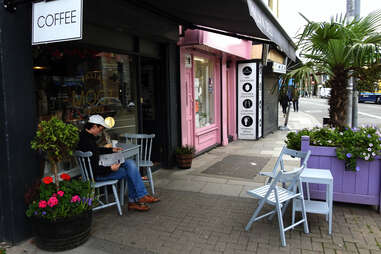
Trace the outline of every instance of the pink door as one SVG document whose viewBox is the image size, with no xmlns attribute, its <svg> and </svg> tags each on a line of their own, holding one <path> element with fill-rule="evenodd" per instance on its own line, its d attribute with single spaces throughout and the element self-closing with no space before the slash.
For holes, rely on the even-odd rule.
<svg viewBox="0 0 381 254">
<path fill-rule="evenodd" d="M 193 84 L 193 75 L 192 68 L 186 68 L 185 73 L 185 111 L 186 133 L 186 140 L 183 139 L 183 144 L 188 144 L 186 145 L 194 146 L 194 98 L 193 91 L 194 93 Z"/>
</svg>

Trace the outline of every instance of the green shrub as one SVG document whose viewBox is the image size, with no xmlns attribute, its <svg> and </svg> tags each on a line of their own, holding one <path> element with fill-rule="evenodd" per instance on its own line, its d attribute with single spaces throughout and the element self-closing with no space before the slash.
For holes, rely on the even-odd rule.
<svg viewBox="0 0 381 254">
<path fill-rule="evenodd" d="M 187 145 L 186 146 L 182 146 L 177 148 L 176 150 L 176 154 L 194 154 L 195 152 L 195 148 L 191 146 Z"/>
<path fill-rule="evenodd" d="M 79 132 L 78 128 L 71 124 L 67 124 L 57 118 L 53 117 L 48 121 L 41 121 L 38 126 L 35 137 L 31 142 L 31 148 L 45 153 L 47 158 L 52 166 L 52 172 L 55 176 L 55 182 L 58 189 L 58 176 L 57 163 L 71 156 L 76 145 L 79 140 Z"/>
<path fill-rule="evenodd" d="M 359 171 L 360 169 L 356 164 L 356 159 L 370 160 L 368 161 L 374 160 L 375 157 L 380 154 L 381 146 L 381 132 L 376 127 L 368 126 L 367 127 L 353 128 L 337 128 L 333 129 L 327 128 L 320 128 L 316 127 L 310 130 L 304 129 L 300 131 L 288 133 L 285 142 L 288 148 L 296 150 L 301 150 L 301 136 L 310 136 L 310 145 L 319 146 L 327 146 L 336 147 L 336 154 L 338 159 L 345 161 L 347 170 Z"/>
<path fill-rule="evenodd" d="M 6 250 L 1 248 L 0 249 L 0 254 L 6 254 Z"/>
</svg>

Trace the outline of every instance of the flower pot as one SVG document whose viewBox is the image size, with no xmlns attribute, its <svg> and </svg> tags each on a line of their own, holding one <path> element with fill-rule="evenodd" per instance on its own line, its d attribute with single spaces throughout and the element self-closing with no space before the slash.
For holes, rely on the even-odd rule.
<svg viewBox="0 0 381 254">
<path fill-rule="evenodd" d="M 191 168 L 192 164 L 193 154 L 177 154 L 176 157 L 177 164 L 178 168 L 183 169 L 187 169 Z"/>
<path fill-rule="evenodd" d="M 358 172 L 352 170 L 348 171 L 348 166 L 343 160 L 339 160 L 336 155 L 336 148 L 334 147 L 314 146 L 310 145 L 310 137 L 304 136 L 302 138 L 301 149 L 303 152 L 312 151 L 307 166 L 308 168 L 327 169 L 331 171 L 333 178 L 333 201 L 372 205 L 376 205 L 381 207 L 381 158 L 377 157 L 372 161 L 367 161 L 358 159 L 356 163 L 359 168 Z M 324 186 L 317 184 L 310 184 L 310 197 L 316 199 L 325 199 L 326 189 Z"/>
<path fill-rule="evenodd" d="M 63 219 L 59 219 L 53 222 L 42 218 L 38 218 L 34 217 L 32 220 L 33 228 L 36 235 L 36 245 L 41 249 L 49 251 L 62 251 L 72 249 L 86 242 L 89 238 L 90 234 L 92 219 L 92 212 L 91 210 L 72 217 Z"/>
</svg>

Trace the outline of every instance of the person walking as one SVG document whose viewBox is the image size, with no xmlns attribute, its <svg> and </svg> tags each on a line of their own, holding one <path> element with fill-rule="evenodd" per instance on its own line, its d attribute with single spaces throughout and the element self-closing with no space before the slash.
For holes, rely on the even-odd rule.
<svg viewBox="0 0 381 254">
<path fill-rule="evenodd" d="M 293 90 L 292 99 L 292 100 L 294 112 L 298 112 L 298 108 L 299 110 L 298 106 L 299 94 L 300 96 L 299 90 L 300 89 L 296 88 Z"/>
<path fill-rule="evenodd" d="M 286 117 L 287 109 L 289 103 L 289 99 L 286 91 L 284 90 L 286 89 L 282 89 L 280 92 L 280 96 L 279 101 L 282 107 L 282 112 L 284 117 Z"/>
</svg>

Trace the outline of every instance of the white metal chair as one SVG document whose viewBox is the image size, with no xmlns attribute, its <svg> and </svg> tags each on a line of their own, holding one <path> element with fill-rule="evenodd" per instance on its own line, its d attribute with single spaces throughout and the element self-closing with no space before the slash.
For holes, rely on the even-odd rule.
<svg viewBox="0 0 381 254">
<path fill-rule="evenodd" d="M 304 164 L 307 165 L 307 163 L 309 156 L 307 158 L 307 153 L 287 148 L 285 145 L 282 149 L 280 154 L 276 162 L 272 171 L 270 172 L 260 172 L 260 175 L 267 176 L 269 177 L 266 184 L 270 183 L 273 178 L 277 175 L 278 171 L 287 171 L 285 170 L 284 161 L 284 156 L 286 155 L 290 156 L 294 158 L 299 158 L 302 160 L 300 164 L 300 165 Z"/>
<path fill-rule="evenodd" d="M 82 179 L 85 181 L 91 181 L 94 188 L 97 189 L 104 187 L 105 197 L 105 203 L 98 199 L 100 205 L 92 209 L 96 210 L 104 208 L 115 205 L 117 206 L 119 215 L 122 215 L 121 204 L 117 192 L 117 184 L 119 180 L 96 181 L 94 179 L 90 158 L 92 156 L 92 152 L 88 151 L 89 152 L 75 151 L 75 157 L 79 166 L 81 170 Z M 115 202 L 108 203 L 107 186 L 111 186 L 114 194 Z M 124 184 L 121 184 L 121 189 L 120 191 L 121 195 L 124 195 Z"/>
<path fill-rule="evenodd" d="M 133 144 L 140 145 L 139 158 L 139 167 L 146 168 L 146 169 L 148 180 L 144 181 L 145 182 L 149 182 L 150 184 L 152 195 L 154 195 L 155 194 L 154 183 L 152 175 L 151 167 L 153 166 L 153 162 L 151 160 L 151 154 L 153 138 L 155 138 L 155 134 L 134 134 L 126 133 L 122 135 L 126 138 L 126 141 Z"/>
<path fill-rule="evenodd" d="M 281 242 L 282 246 L 286 246 L 285 233 L 288 230 L 302 223 L 304 224 L 304 232 L 308 234 L 309 233 L 305 207 L 303 193 L 303 188 L 300 179 L 300 175 L 306 166 L 306 163 L 310 155 L 310 151 L 304 155 L 305 159 L 301 167 L 295 169 L 287 172 L 279 170 L 273 180 L 269 183 L 259 188 L 248 191 L 248 194 L 253 197 L 260 200 L 258 206 L 254 212 L 245 229 L 247 232 L 251 227 L 252 223 L 267 216 L 277 213 L 280 233 Z M 283 224 L 283 215 L 288 204 L 292 199 L 299 199 L 302 207 L 302 219 L 285 228 Z M 262 209 L 265 203 L 275 206 L 275 209 L 265 214 L 259 216 L 259 213 Z M 288 187 L 287 189 L 279 186 L 279 183 L 289 183 Z"/>
</svg>

